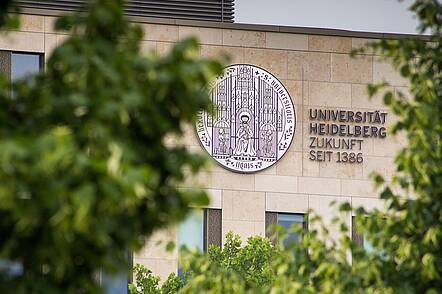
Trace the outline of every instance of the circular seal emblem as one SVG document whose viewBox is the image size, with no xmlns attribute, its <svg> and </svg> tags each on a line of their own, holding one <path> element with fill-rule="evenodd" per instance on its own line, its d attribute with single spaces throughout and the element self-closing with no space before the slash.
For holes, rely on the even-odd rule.
<svg viewBox="0 0 442 294">
<path fill-rule="evenodd" d="M 289 148 L 293 138 L 296 122 L 294 106 L 288 92 L 279 80 L 270 73 L 263 69 L 252 65 L 242 64 L 228 66 L 221 75 L 210 86 L 213 109 L 212 114 L 202 111 L 198 113 L 196 128 L 200 142 L 207 152 L 222 166 L 236 172 L 250 173 L 259 171 L 269 167 L 279 160 Z"/>
</svg>

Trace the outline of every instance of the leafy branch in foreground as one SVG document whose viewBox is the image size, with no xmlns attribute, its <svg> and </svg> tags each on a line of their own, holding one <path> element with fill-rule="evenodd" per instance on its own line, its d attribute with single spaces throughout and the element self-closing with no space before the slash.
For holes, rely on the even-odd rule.
<svg viewBox="0 0 442 294">
<path fill-rule="evenodd" d="M 182 136 L 184 123 L 193 124 L 197 111 L 208 108 L 210 100 L 204 89 L 214 76 L 221 72 L 223 66 L 216 61 L 199 59 L 197 40 L 188 39 L 176 44 L 168 55 L 161 57 L 154 54 L 144 55 L 139 51 L 143 35 L 141 27 L 129 23 L 123 14 L 123 0 L 91 0 L 86 13 L 77 13 L 60 18 L 55 25 L 58 30 L 69 34 L 67 40 L 49 57 L 44 71 L 12 84 L 13 96 L 2 87 L 0 102 L 0 259 L 20 265 L 23 269 L 18 275 L 11 275 L 2 267 L 0 274 L 0 292 L 14 291 L 20 293 L 93 293 L 100 290 L 95 276 L 99 270 L 110 273 L 129 269 L 126 252 L 139 250 L 143 245 L 143 240 L 156 229 L 184 218 L 189 206 L 208 202 L 202 191 L 184 191 L 176 188 L 189 172 L 197 172 L 204 163 L 204 156 L 189 152 L 184 146 L 169 146 L 164 143 L 166 136 Z"/>
</svg>

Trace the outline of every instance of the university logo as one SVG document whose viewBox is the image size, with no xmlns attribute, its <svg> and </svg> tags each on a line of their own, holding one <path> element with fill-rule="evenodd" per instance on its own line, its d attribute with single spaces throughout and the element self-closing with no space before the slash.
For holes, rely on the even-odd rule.
<svg viewBox="0 0 442 294">
<path fill-rule="evenodd" d="M 212 102 L 214 108 L 212 114 L 201 111 L 198 115 L 196 127 L 200 142 L 213 158 L 224 167 L 233 171 L 249 173 L 259 171 L 269 167 L 281 158 L 289 148 L 294 134 L 296 121 L 294 107 L 288 92 L 277 78 L 265 70 L 252 65 L 239 64 L 227 67 L 222 75 L 218 77 L 210 87 Z"/>
</svg>

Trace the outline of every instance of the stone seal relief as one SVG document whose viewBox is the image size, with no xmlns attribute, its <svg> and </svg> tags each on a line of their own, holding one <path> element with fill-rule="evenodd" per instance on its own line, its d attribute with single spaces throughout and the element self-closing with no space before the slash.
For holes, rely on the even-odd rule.
<svg viewBox="0 0 442 294">
<path fill-rule="evenodd" d="M 260 171 L 273 165 L 286 153 L 293 139 L 296 123 L 295 109 L 289 93 L 278 79 L 267 71 L 254 65 L 242 64 L 236 64 L 227 67 L 222 74 L 209 86 L 212 100 L 213 109 L 212 113 L 201 111 L 198 115 L 196 125 L 197 134 L 202 145 L 209 154 L 222 166 L 232 171 L 244 173 L 251 173 Z"/>
</svg>

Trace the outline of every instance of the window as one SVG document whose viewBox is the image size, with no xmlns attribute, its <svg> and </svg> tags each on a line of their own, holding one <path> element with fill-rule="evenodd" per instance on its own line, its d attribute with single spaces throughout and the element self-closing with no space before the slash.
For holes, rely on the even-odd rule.
<svg viewBox="0 0 442 294">
<path fill-rule="evenodd" d="M 352 218 L 352 240 L 357 244 L 363 247 L 367 253 L 376 255 L 385 260 L 389 259 L 389 258 L 387 254 L 384 250 L 380 249 L 374 247 L 371 241 L 368 240 L 365 234 L 360 234 L 357 230 L 357 226 L 354 215 Z"/>
<path fill-rule="evenodd" d="M 198 249 L 203 252 L 204 248 L 204 239 L 205 241 L 204 226 L 205 221 L 204 218 L 204 210 L 193 210 L 187 217 L 179 226 L 178 231 L 178 249 L 184 246 L 190 249 Z"/>
<path fill-rule="evenodd" d="M 104 273 L 101 274 L 101 284 L 103 288 L 104 293 L 109 294 L 125 294 L 129 293 L 128 288 L 129 281 L 127 275 L 124 271 L 124 273 L 118 273 L 114 275 L 111 275 Z"/>
<path fill-rule="evenodd" d="M 3 275 L 4 273 L 6 277 L 11 277 L 11 278 L 15 277 L 20 276 L 23 274 L 23 268 L 22 264 L 17 262 L 13 262 L 7 261 L 3 259 L 0 259 L 0 273 L 1 271 Z"/>
<path fill-rule="evenodd" d="M 102 286 L 103 290 L 105 294 L 129 294 L 128 286 L 132 281 L 132 274 L 127 274 L 126 272 L 122 272 L 111 275 L 101 271 L 99 275 L 99 281 Z M 130 269 L 132 266 L 133 257 L 132 254 L 127 253 L 127 257 L 129 260 Z"/>
<path fill-rule="evenodd" d="M 277 236 L 275 239 L 274 233 L 271 229 L 271 226 L 277 224 L 284 228 L 285 230 L 289 231 L 294 224 L 299 224 L 307 231 L 307 222 L 305 218 L 305 214 L 285 213 L 270 212 L 266 212 L 265 220 L 266 224 L 266 236 L 270 238 L 275 246 L 277 242 Z M 299 234 L 295 232 L 290 232 L 288 236 L 284 241 L 284 246 L 292 242 L 299 242 L 300 238 Z"/>
<path fill-rule="evenodd" d="M 125 273 L 121 273 L 113 275 L 109 275 L 105 273 L 101 273 L 101 281 L 100 281 L 103 288 L 104 293 L 109 294 L 125 294 L 129 293 L 128 284 L 129 286 L 130 281 L 128 280 L 127 273 L 123 272 Z"/>
<path fill-rule="evenodd" d="M 353 215 L 352 220 L 352 240 L 356 242 L 356 243 L 364 248 L 368 253 L 372 253 L 374 250 L 374 249 L 370 241 L 368 241 L 365 235 L 361 234 L 360 235 L 357 231 L 356 225 L 355 218 Z"/>
<path fill-rule="evenodd" d="M 41 54 L 27 53 L 22 53 L 7 51 L 0 50 L 0 72 L 7 80 L 12 81 L 22 78 L 30 74 L 35 73 L 41 70 L 43 63 L 43 59 Z M 0 259 L 0 271 L 6 273 L 4 274 L 8 276 L 13 277 L 19 276 L 23 274 L 23 267 L 21 263 L 8 261 L 9 260 Z"/>
<path fill-rule="evenodd" d="M 221 235 L 222 213 L 220 209 L 210 209 L 196 210 L 195 208 L 179 226 L 178 231 L 178 250 L 184 246 L 189 249 L 197 249 L 201 251 L 207 252 L 208 248 L 212 245 L 221 247 L 221 243 L 222 239 Z M 178 266 L 178 275 L 182 276 L 182 269 Z"/>
<path fill-rule="evenodd" d="M 8 51 L 0 51 L 0 71 L 8 80 L 13 81 L 22 78 L 26 76 L 40 71 L 43 67 L 43 54 L 33 53 L 16 52 Z"/>
<path fill-rule="evenodd" d="M 179 225 L 178 232 L 178 248 L 185 246 L 190 249 L 198 249 L 202 251 L 207 251 L 208 247 L 211 245 L 221 246 L 221 219 L 222 215 L 220 209 L 205 209 L 203 210 L 193 210 L 191 214 Z"/>
</svg>

